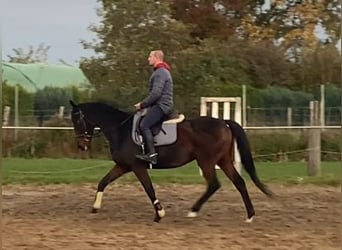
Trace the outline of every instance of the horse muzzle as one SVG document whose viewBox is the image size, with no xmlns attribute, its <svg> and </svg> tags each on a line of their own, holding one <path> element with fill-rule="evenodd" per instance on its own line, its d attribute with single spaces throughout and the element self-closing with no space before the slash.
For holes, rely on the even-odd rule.
<svg viewBox="0 0 342 250">
<path fill-rule="evenodd" d="M 77 145 L 78 149 L 80 149 L 82 151 L 88 151 L 90 147 L 91 141 L 92 140 L 86 139 L 80 139 L 78 140 L 77 141 Z"/>
<path fill-rule="evenodd" d="M 78 149 L 80 149 L 82 151 L 88 151 L 88 146 L 86 145 L 78 145 Z"/>
</svg>

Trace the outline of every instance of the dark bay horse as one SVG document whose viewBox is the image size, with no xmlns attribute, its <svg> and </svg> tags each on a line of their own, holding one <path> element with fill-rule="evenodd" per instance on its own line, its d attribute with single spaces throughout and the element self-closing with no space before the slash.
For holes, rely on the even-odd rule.
<svg viewBox="0 0 342 250">
<path fill-rule="evenodd" d="M 198 117 L 190 119 L 186 119 L 177 125 L 177 140 L 169 145 L 157 146 L 158 158 L 158 163 L 152 167 L 155 169 L 176 168 L 195 160 L 202 171 L 207 184 L 207 188 L 203 195 L 194 203 L 188 216 L 195 217 L 205 202 L 221 187 L 216 174 L 215 165 L 218 165 L 239 191 L 247 211 L 247 222 L 251 222 L 255 212 L 244 181 L 233 165 L 234 140 L 236 140 L 242 164 L 254 183 L 262 192 L 271 197 L 273 193 L 258 178 L 247 138 L 244 130 L 239 124 L 231 120 L 222 120 L 209 117 Z M 97 102 L 84 103 L 76 104 L 70 100 L 72 106 L 71 117 L 74 128 L 78 149 L 87 150 L 90 146 L 91 140 L 94 135 L 94 128 L 99 127 L 109 143 L 112 159 L 116 164 L 99 182 L 93 207 L 93 213 L 100 209 L 104 190 L 107 185 L 128 172 L 132 171 L 140 182 L 151 201 L 155 211 L 154 221 L 158 222 L 166 214 L 156 195 L 148 171 L 149 167 L 148 163 L 136 159 L 135 155 L 141 152 L 141 148 L 132 141 L 131 133 L 134 113 L 125 112 L 108 104 Z"/>
</svg>

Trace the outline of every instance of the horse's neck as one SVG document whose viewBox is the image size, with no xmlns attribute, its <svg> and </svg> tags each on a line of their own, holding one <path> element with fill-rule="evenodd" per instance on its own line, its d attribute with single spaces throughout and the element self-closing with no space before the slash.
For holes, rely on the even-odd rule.
<svg viewBox="0 0 342 250">
<path fill-rule="evenodd" d="M 89 120 L 93 122 L 94 124 L 95 125 L 100 127 L 101 128 L 109 128 L 118 127 L 129 118 L 129 114 L 127 114 L 121 111 L 117 111 L 117 113 L 113 112 L 104 113 L 98 112 L 93 112 L 88 114 L 89 118 Z"/>
<path fill-rule="evenodd" d="M 96 126 L 98 126 L 103 129 L 105 128 L 114 127 L 118 126 L 120 123 L 120 121 L 116 119 L 115 118 L 108 115 L 106 116 L 102 116 L 96 113 L 91 115 L 89 120 L 93 121 L 94 122 Z"/>
<path fill-rule="evenodd" d="M 121 146 L 123 142 L 129 135 L 132 128 L 132 115 L 126 114 L 122 114 L 123 116 L 118 119 L 112 119 L 102 123 L 100 122 L 98 126 L 99 126 L 108 142 L 110 142 L 111 148 L 111 150 L 115 150 L 116 151 L 120 150 Z"/>
</svg>

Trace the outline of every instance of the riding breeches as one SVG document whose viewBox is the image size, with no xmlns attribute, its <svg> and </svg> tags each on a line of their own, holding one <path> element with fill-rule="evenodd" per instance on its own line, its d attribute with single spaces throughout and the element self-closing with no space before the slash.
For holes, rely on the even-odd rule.
<svg viewBox="0 0 342 250">
<path fill-rule="evenodd" d="M 156 105 L 149 107 L 146 114 L 142 119 L 140 123 L 140 131 L 142 132 L 146 130 L 151 130 L 151 128 L 157 124 L 162 123 L 163 120 L 165 115 L 161 108 L 158 106 Z"/>
</svg>

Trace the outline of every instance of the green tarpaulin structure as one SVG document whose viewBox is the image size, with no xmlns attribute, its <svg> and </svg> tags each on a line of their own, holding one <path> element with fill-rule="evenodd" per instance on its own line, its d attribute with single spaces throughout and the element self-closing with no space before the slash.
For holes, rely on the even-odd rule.
<svg viewBox="0 0 342 250">
<path fill-rule="evenodd" d="M 35 92 L 39 89 L 49 86 L 54 87 L 62 87 L 60 88 L 70 87 L 74 86 L 80 88 L 89 88 L 90 84 L 88 80 L 80 68 L 64 65 L 51 65 L 39 63 L 35 64 L 8 63 L 2 62 L 2 80 L 7 82 L 5 83 L 9 85 L 13 85 L 20 84 L 23 88 L 29 92 Z"/>
</svg>

